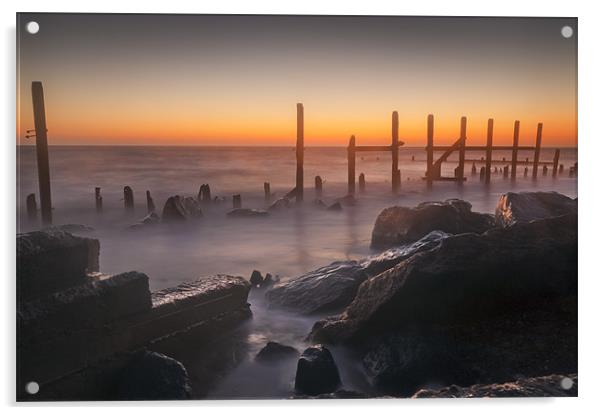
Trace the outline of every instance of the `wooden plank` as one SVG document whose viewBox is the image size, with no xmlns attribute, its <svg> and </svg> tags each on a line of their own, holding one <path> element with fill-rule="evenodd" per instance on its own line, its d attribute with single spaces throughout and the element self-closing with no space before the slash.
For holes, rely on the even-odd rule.
<svg viewBox="0 0 602 415">
<path fill-rule="evenodd" d="M 494 120 L 492 119 L 488 119 L 487 138 L 486 154 L 485 177 L 485 183 L 489 185 L 491 178 L 491 164 L 493 145 L 493 126 Z"/>
<path fill-rule="evenodd" d="M 302 103 L 297 103 L 297 130 L 296 153 L 296 159 L 297 163 L 296 172 L 296 202 L 300 203 L 303 201 L 304 173 L 304 108 Z"/>
<path fill-rule="evenodd" d="M 514 181 L 516 180 L 518 153 L 519 134 L 520 126 L 520 121 L 516 120 L 514 124 L 513 143 L 512 153 L 511 172 L 511 180 Z"/>
<path fill-rule="evenodd" d="M 348 157 L 348 194 L 355 194 L 355 137 L 353 134 L 350 139 L 347 151 Z"/>
<path fill-rule="evenodd" d="M 32 96 L 36 142 L 36 148 L 38 172 L 41 212 L 42 222 L 47 225 L 52 224 L 51 188 L 50 183 L 49 160 L 48 153 L 47 130 L 45 112 L 44 94 L 42 83 L 35 80 L 32 84 Z"/>
<path fill-rule="evenodd" d="M 536 144 L 534 152 L 534 156 L 533 167 L 532 177 L 533 179 L 537 179 L 540 154 L 541 145 L 542 137 L 542 131 L 543 125 L 542 123 L 538 123 L 536 139 Z"/>
</svg>

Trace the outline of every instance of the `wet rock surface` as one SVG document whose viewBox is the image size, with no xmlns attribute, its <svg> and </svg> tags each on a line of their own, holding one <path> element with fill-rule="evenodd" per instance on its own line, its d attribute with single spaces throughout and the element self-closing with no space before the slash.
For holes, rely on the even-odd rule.
<svg viewBox="0 0 602 415">
<path fill-rule="evenodd" d="M 437 230 L 452 234 L 469 233 L 483 233 L 495 225 L 493 215 L 471 212 L 472 207 L 470 203 L 457 199 L 450 199 L 443 202 L 424 202 L 413 208 L 398 206 L 386 208 L 377 217 L 372 233 L 371 244 L 372 248 L 385 248 L 418 240 L 432 231 Z"/>
<path fill-rule="evenodd" d="M 577 214 L 578 204 L 576 199 L 572 199 L 556 192 L 526 192 L 516 193 L 510 192 L 501 196 L 495 211 L 495 217 L 496 223 L 500 226 L 509 226 L 518 222 L 528 222 L 534 220 L 560 216 L 568 214 Z"/>
<path fill-rule="evenodd" d="M 277 342 L 270 341 L 259 351 L 255 358 L 256 361 L 268 363 L 268 362 L 279 361 L 279 360 L 295 358 L 299 355 L 299 351 L 291 346 L 283 345 Z"/>
<path fill-rule="evenodd" d="M 177 195 L 168 198 L 164 205 L 161 217 L 162 221 L 167 223 L 172 222 L 179 222 L 202 217 L 202 212 L 200 204 L 196 198 L 190 197 L 184 197 Z"/>
<path fill-rule="evenodd" d="M 299 358 L 295 380 L 295 388 L 298 392 L 309 395 L 316 395 L 333 392 L 339 387 L 341 383 L 338 369 L 330 352 L 327 348 L 321 345 L 316 345 L 305 350 Z"/>
<path fill-rule="evenodd" d="M 418 252 L 434 248 L 448 235 L 441 232 L 433 232 L 416 242 L 388 250 L 360 261 L 344 261 L 336 262 L 281 284 L 276 285 L 265 294 L 270 306 L 287 309 L 306 314 L 336 310 L 346 306 L 352 301 L 360 284 L 370 277 L 378 274 L 394 266 Z"/>
</svg>

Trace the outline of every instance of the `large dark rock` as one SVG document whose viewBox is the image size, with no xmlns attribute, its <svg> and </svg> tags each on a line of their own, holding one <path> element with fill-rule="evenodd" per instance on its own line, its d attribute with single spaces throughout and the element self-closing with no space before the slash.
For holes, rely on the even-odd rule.
<svg viewBox="0 0 602 415">
<path fill-rule="evenodd" d="M 341 383 L 338 369 L 330 352 L 327 348 L 321 345 L 316 345 L 305 350 L 298 361 L 295 382 L 295 388 L 298 392 L 309 395 L 316 395 L 333 392 L 339 387 Z"/>
<path fill-rule="evenodd" d="M 360 261 L 344 261 L 336 262 L 275 286 L 265 294 L 270 307 L 279 307 L 306 314 L 336 310 L 346 306 L 352 301 L 360 284 L 370 277 L 378 274 L 394 266 L 418 252 L 434 248 L 448 235 L 441 232 L 432 232 L 415 243 L 390 249 L 378 255 L 372 256 Z"/>
<path fill-rule="evenodd" d="M 84 281 L 88 273 L 99 271 L 99 255 L 100 245 L 97 239 L 79 237 L 63 231 L 51 229 L 44 231 L 38 231 L 17 235 L 17 286 L 19 299 L 26 300 L 65 288 Z"/>
<path fill-rule="evenodd" d="M 494 220 L 492 215 L 471 212 L 472 207 L 470 203 L 456 199 L 451 199 L 444 202 L 424 202 L 413 208 L 395 206 L 384 209 L 377 217 L 372 233 L 371 246 L 375 248 L 383 248 L 415 241 L 432 231 L 437 230 L 452 234 L 469 233 L 482 233 L 494 226 Z"/>
<path fill-rule="evenodd" d="M 518 222 L 528 222 L 534 220 L 559 216 L 567 214 L 576 214 L 578 207 L 577 200 L 555 192 L 526 192 L 516 193 L 510 192 L 501 196 L 495 211 L 495 219 L 497 224 L 501 226 L 509 226 Z"/>
<path fill-rule="evenodd" d="M 259 351 L 255 358 L 258 362 L 270 362 L 293 358 L 297 357 L 299 353 L 295 348 L 275 342 L 270 341 Z"/>
<path fill-rule="evenodd" d="M 117 399 L 122 400 L 181 400 L 190 398 L 191 388 L 187 372 L 184 366 L 178 361 L 162 354 L 154 352 L 144 351 L 133 357 L 131 361 L 124 369 L 120 378 L 117 395 Z"/>
<path fill-rule="evenodd" d="M 200 204 L 196 198 L 190 197 L 183 197 L 176 195 L 168 198 L 164 206 L 161 217 L 163 222 L 179 222 L 202 217 L 202 212 Z"/>
</svg>

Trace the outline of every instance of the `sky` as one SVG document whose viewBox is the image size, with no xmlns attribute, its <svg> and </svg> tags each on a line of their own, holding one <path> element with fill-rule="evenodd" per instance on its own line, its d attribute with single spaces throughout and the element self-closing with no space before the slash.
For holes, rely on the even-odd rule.
<svg viewBox="0 0 602 415">
<path fill-rule="evenodd" d="M 468 118 L 468 144 L 484 144 L 488 118 L 494 118 L 494 144 L 511 144 L 514 120 L 521 120 L 521 144 L 533 144 L 538 121 L 543 123 L 543 146 L 575 146 L 577 141 L 577 20 L 573 18 L 463 18 L 429 17 L 173 15 L 48 14 L 18 14 L 17 19 L 17 110 L 18 144 L 29 144 L 24 131 L 32 128 L 31 81 L 43 81 L 49 141 L 51 145 L 262 145 L 295 146 L 297 102 L 305 104 L 305 144 L 309 146 L 345 146 L 353 133 L 359 145 L 391 143 L 391 111 L 399 111 L 399 138 L 409 146 L 425 146 L 428 114 L 435 114 L 435 144 L 449 144 L 459 137 L 460 117 Z M 30 21 L 37 21 L 41 27 L 37 34 L 26 33 L 25 24 Z M 562 26 L 572 26 L 575 35 L 567 39 L 561 35 Z"/>
</svg>

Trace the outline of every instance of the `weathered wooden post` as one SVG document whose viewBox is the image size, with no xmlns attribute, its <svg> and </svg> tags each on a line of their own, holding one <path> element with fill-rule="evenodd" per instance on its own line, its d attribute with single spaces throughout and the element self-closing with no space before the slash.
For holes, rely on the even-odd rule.
<svg viewBox="0 0 602 415">
<path fill-rule="evenodd" d="M 509 167 L 507 164 L 505 167 L 504 165 L 503 172 L 503 178 L 506 179 L 508 178 L 509 174 Z"/>
<path fill-rule="evenodd" d="M 304 108 L 302 103 L 297 103 L 297 131 L 296 154 L 297 167 L 296 170 L 296 193 L 295 191 L 296 201 L 299 205 L 303 200 L 304 184 L 304 170 L 303 166 L 304 162 Z"/>
<path fill-rule="evenodd" d="M 95 187 L 95 203 L 96 211 L 98 212 L 102 211 L 102 203 L 101 188 L 99 187 Z"/>
<path fill-rule="evenodd" d="M 271 196 L 270 183 L 268 182 L 264 182 L 264 197 L 265 203 L 270 203 L 271 201 Z"/>
<path fill-rule="evenodd" d="M 233 203 L 233 209 L 237 209 L 242 207 L 241 195 L 239 194 L 233 195 L 233 199 L 232 197 Z"/>
<path fill-rule="evenodd" d="M 516 180 L 517 165 L 518 153 L 519 135 L 520 125 L 520 121 L 516 120 L 514 124 L 513 143 L 512 151 L 511 174 L 511 180 L 514 181 Z"/>
<path fill-rule="evenodd" d="M 37 205 L 35 195 L 36 194 L 32 193 L 27 196 L 26 201 L 26 206 L 28 218 L 30 220 L 36 220 L 37 218 Z"/>
<path fill-rule="evenodd" d="M 465 158 L 466 134 L 467 119 L 464 115 L 461 119 L 460 143 L 459 150 L 459 160 L 458 169 L 456 177 L 458 184 L 464 184 Z"/>
<path fill-rule="evenodd" d="M 392 117 L 392 142 L 391 146 L 392 158 L 392 189 L 393 193 L 398 193 L 400 186 L 400 176 L 398 164 L 399 162 L 399 136 L 398 131 L 399 127 L 398 112 L 393 110 Z"/>
<path fill-rule="evenodd" d="M 560 154 L 560 149 L 556 149 L 555 152 L 553 163 L 553 168 L 552 175 L 555 179 L 557 177 L 558 171 L 558 166 Z"/>
<path fill-rule="evenodd" d="M 473 161 L 471 171 L 471 175 L 473 176 L 477 174 L 477 169 L 475 161 L 474 163 Z"/>
<path fill-rule="evenodd" d="M 427 186 L 428 188 L 432 188 L 433 178 L 433 173 L 434 149 L 434 118 L 433 114 L 429 114 L 427 120 L 427 170 L 426 174 Z"/>
<path fill-rule="evenodd" d="M 485 167 L 483 166 L 480 168 L 479 179 L 482 183 L 485 179 Z"/>
<path fill-rule="evenodd" d="M 543 124 L 539 122 L 537 128 L 536 143 L 534 155 L 533 168 L 532 177 L 533 179 L 537 179 L 538 171 L 538 166 L 539 162 L 541 145 L 542 137 L 542 132 Z"/>
<path fill-rule="evenodd" d="M 548 168 L 547 165 L 544 164 L 542 169 L 543 175 L 543 176 L 547 176 L 548 172 Z"/>
<path fill-rule="evenodd" d="M 363 193 L 364 191 L 365 193 L 365 185 L 366 185 L 365 181 L 365 177 L 364 173 L 360 173 L 359 178 L 359 191 Z"/>
<path fill-rule="evenodd" d="M 527 177 L 528 175 L 528 169 L 529 171 L 528 167 L 525 167 L 524 172 L 524 177 Z"/>
<path fill-rule="evenodd" d="M 347 149 L 348 163 L 348 194 L 355 194 L 355 137 L 353 134 L 350 139 L 349 144 Z"/>
<path fill-rule="evenodd" d="M 485 183 L 489 185 L 491 178 L 491 163 L 492 159 L 493 139 L 493 126 L 494 120 L 492 119 L 488 119 L 487 138 L 486 156 L 485 177 Z"/>
<path fill-rule="evenodd" d="M 124 206 L 126 210 L 133 210 L 134 208 L 134 200 L 133 191 L 130 186 L 125 186 L 124 189 Z"/>
<path fill-rule="evenodd" d="M 205 204 L 209 204 L 212 202 L 211 193 L 210 187 L 209 184 L 202 184 L 199 189 L 199 192 L 196 199 Z"/>
<path fill-rule="evenodd" d="M 315 194 L 316 198 L 320 198 L 322 195 L 323 185 L 323 181 L 321 177 L 319 176 L 315 176 Z"/>
<path fill-rule="evenodd" d="M 37 161 L 39 185 L 41 213 L 42 222 L 47 225 L 52 223 L 51 189 L 50 186 L 49 160 L 48 153 L 47 130 L 45 112 L 44 96 L 42 83 L 35 80 L 32 84 L 32 95 L 36 144 Z"/>
<path fill-rule="evenodd" d="M 561 164 L 560 163 L 559 168 L 558 174 L 561 175 L 562 175 L 564 170 L 564 166 L 565 165 Z"/>
<path fill-rule="evenodd" d="M 147 190 L 146 193 L 147 209 L 147 213 L 149 214 L 153 212 L 155 212 L 155 206 L 154 202 L 152 198 L 149 190 Z"/>
</svg>

